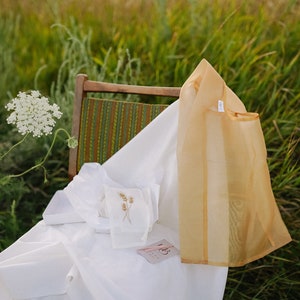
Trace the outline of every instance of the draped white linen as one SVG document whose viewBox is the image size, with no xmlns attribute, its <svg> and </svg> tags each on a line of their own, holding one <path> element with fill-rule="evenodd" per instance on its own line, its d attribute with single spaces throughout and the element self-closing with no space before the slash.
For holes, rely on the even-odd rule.
<svg viewBox="0 0 300 300">
<path fill-rule="evenodd" d="M 104 186 L 118 187 L 125 189 L 146 189 L 150 187 L 152 195 L 152 207 L 149 211 L 143 206 L 144 213 L 151 219 L 148 236 L 144 244 L 149 245 L 165 238 L 179 249 L 178 218 L 177 164 L 176 152 L 177 140 L 178 107 L 179 99 L 164 111 L 133 139 L 111 158 L 101 166 L 96 163 L 88 163 L 83 166 L 79 173 L 65 189 L 55 194 L 44 213 L 44 219 L 11 246 L 0 254 L 0 300 L 21 299 L 75 300 L 142 300 L 162 299 L 171 300 L 200 299 L 211 300 L 223 298 L 228 268 L 206 265 L 182 264 L 179 255 L 171 257 L 157 264 L 151 264 L 137 252 L 138 246 L 123 248 L 112 248 L 111 225 L 107 218 L 103 218 L 103 196 Z M 159 192 L 157 223 L 155 216 L 155 196 Z M 141 220 L 141 228 L 146 228 Z"/>
</svg>

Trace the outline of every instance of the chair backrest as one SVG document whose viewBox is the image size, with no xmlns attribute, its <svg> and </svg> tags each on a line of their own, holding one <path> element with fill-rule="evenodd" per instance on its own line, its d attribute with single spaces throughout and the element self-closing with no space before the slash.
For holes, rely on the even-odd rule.
<svg viewBox="0 0 300 300">
<path fill-rule="evenodd" d="M 72 127 L 72 134 L 78 141 L 78 145 L 75 149 L 70 149 L 69 160 L 69 178 L 72 179 L 78 172 L 83 163 L 88 162 L 98 162 L 102 163 L 108 159 L 131 139 L 152 120 L 168 106 L 165 104 L 160 104 L 133 102 L 108 99 L 95 98 L 94 95 L 103 93 L 130 94 L 179 98 L 180 87 L 165 87 L 143 86 L 119 84 L 88 80 L 88 76 L 84 74 L 78 74 L 76 78 L 75 89 L 75 94 Z M 88 96 L 91 92 L 93 97 Z"/>
</svg>

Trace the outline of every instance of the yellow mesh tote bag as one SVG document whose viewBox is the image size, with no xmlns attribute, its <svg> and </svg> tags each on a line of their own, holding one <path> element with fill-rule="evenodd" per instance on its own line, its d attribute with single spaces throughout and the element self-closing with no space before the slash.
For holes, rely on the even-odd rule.
<svg viewBox="0 0 300 300">
<path fill-rule="evenodd" d="M 258 114 L 247 112 L 243 104 L 239 99 L 227 86 L 220 76 L 206 60 L 203 59 L 182 87 L 180 97 L 178 140 L 177 150 L 178 170 L 180 245 L 182 262 L 217 265 L 222 266 L 241 266 L 247 263 L 260 258 L 292 240 L 282 220 L 271 188 L 269 172 L 266 160 L 266 148 Z"/>
</svg>

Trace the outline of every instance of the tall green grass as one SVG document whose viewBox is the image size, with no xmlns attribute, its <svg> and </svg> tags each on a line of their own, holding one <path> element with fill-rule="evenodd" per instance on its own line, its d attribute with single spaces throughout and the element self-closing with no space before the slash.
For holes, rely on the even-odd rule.
<svg viewBox="0 0 300 300">
<path fill-rule="evenodd" d="M 244 267 L 230 269 L 225 295 L 225 299 L 298 299 L 300 294 L 300 243 L 300 168 L 299 164 L 300 112 L 300 22 L 300 6 L 298 1 L 230 1 L 162 0 L 153 1 L 140 0 L 132 1 L 110 0 L 79 1 L 75 0 L 61 1 L 10 1 L 0 0 L 0 153 L 20 138 L 5 122 L 7 115 L 3 107 L 20 90 L 39 89 L 60 105 L 64 115 L 57 125 L 70 129 L 75 75 L 81 72 L 87 73 L 91 79 L 150 85 L 161 85 L 180 86 L 204 56 L 216 68 L 228 84 L 244 102 L 248 110 L 260 112 L 268 153 L 268 160 L 274 193 L 283 218 L 293 238 L 293 242 L 265 257 Z M 44 183 L 42 171 L 31 173 L 20 180 L 11 181 L 9 186 L 0 186 L 0 249 L 4 249 L 39 220 L 44 209 L 54 192 L 67 184 L 67 166 L 68 152 L 65 142 L 61 137 L 47 163 L 48 182 Z M 29 166 L 49 148 L 50 138 L 40 138 L 26 143 L 1 163 L 0 174 L 17 172 Z"/>
</svg>

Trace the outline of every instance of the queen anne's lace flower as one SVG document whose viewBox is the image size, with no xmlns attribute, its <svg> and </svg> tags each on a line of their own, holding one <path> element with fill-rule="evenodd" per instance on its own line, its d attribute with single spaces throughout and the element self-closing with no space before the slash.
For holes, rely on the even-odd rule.
<svg viewBox="0 0 300 300">
<path fill-rule="evenodd" d="M 16 98 L 12 99 L 5 107 L 8 111 L 12 111 L 10 115 L 7 119 L 7 123 L 16 125 L 18 132 L 24 135 L 31 132 L 34 137 L 39 137 L 43 135 L 47 135 L 52 133 L 52 130 L 55 125 L 55 121 L 54 118 L 59 119 L 62 114 L 60 111 L 59 106 L 55 104 L 51 105 L 46 97 L 42 96 L 39 91 L 32 91 L 28 93 L 23 92 L 19 92 Z"/>
</svg>

